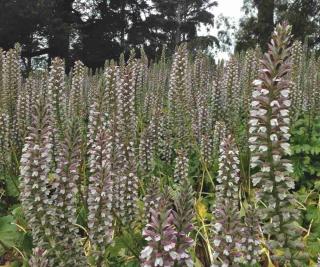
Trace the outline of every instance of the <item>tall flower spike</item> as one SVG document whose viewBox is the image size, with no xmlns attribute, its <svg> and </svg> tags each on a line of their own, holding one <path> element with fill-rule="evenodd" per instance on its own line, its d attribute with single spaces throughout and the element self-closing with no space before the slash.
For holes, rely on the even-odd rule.
<svg viewBox="0 0 320 267">
<path fill-rule="evenodd" d="M 52 134 L 50 113 L 50 109 L 45 104 L 43 99 L 40 99 L 36 105 L 34 112 L 33 122 L 29 129 L 29 135 L 26 137 L 20 164 L 20 170 L 21 180 L 20 184 L 21 192 L 20 197 L 25 214 L 25 215 L 32 230 L 33 241 L 36 246 L 47 248 L 49 247 L 49 241 L 54 234 L 54 224 L 51 220 L 53 215 L 51 207 L 52 203 L 49 179 L 50 167 L 52 157 L 51 153 L 52 145 Z"/>
<path fill-rule="evenodd" d="M 238 184 L 240 179 L 239 158 L 239 153 L 233 137 L 230 135 L 222 141 L 220 148 L 219 167 L 218 179 L 217 180 L 219 184 L 216 188 L 216 204 L 214 214 L 216 221 L 214 228 L 215 235 L 213 242 L 215 265 L 213 266 L 219 266 L 220 262 L 224 266 L 228 266 L 232 264 L 237 267 L 242 260 L 242 239 L 244 230 L 240 219 L 239 208 L 238 209 L 239 201 Z"/>
<path fill-rule="evenodd" d="M 176 160 L 174 174 L 174 180 L 176 183 L 180 183 L 185 180 L 188 179 L 189 163 L 189 159 L 188 159 L 186 151 L 181 149 L 177 151 L 177 155 Z"/>
<path fill-rule="evenodd" d="M 6 104 L 2 101 L 4 101 L 5 92 L 3 86 L 3 75 L 5 60 L 5 54 L 2 48 L 0 48 L 0 113 L 4 112 L 4 104 Z"/>
<path fill-rule="evenodd" d="M 191 111 L 188 109 L 192 107 L 189 106 L 191 93 L 190 88 L 190 72 L 187 47 L 184 43 L 183 45 L 179 46 L 175 54 L 170 77 L 170 81 L 168 101 L 169 101 L 170 125 L 171 130 L 179 143 L 180 146 L 184 146 L 189 133 L 188 129 L 189 129 L 191 125 L 190 118 Z"/>
<path fill-rule="evenodd" d="M 295 41 L 292 46 L 292 56 L 291 63 L 292 61 L 291 81 L 294 82 L 290 85 L 292 94 L 292 98 L 291 115 L 295 115 L 302 111 L 302 104 L 303 98 L 302 83 L 301 70 L 303 62 L 303 51 L 302 42 L 300 41 Z"/>
<path fill-rule="evenodd" d="M 289 263 L 293 266 L 301 266 L 304 257 L 303 244 L 299 240 L 300 231 L 296 224 L 299 217 L 299 213 L 298 209 L 294 207 L 294 197 L 290 192 L 294 187 L 294 182 L 291 176 L 293 169 L 292 163 L 284 157 L 290 152 L 290 147 L 289 140 L 290 136 L 289 131 L 290 124 L 289 111 L 291 103 L 290 96 L 290 83 L 287 79 L 290 71 L 290 51 L 291 27 L 286 24 L 277 26 L 269 45 L 269 51 L 264 55 L 264 59 L 261 61 L 262 67 L 259 71 L 259 79 L 254 81 L 255 89 L 253 92 L 250 126 L 249 130 L 251 137 L 249 138 L 251 153 L 252 151 L 251 168 L 258 167 L 259 171 L 252 176 L 252 183 L 257 189 L 257 199 L 263 203 L 259 211 L 263 232 L 267 238 L 266 244 L 272 255 L 272 259 L 277 262 L 282 266 Z"/>
<path fill-rule="evenodd" d="M 63 60 L 59 58 L 54 58 L 51 67 L 49 76 L 48 91 L 48 100 L 50 104 L 51 102 L 52 107 L 52 111 L 54 118 L 55 127 L 60 130 L 64 121 L 65 111 L 65 107 L 64 102 L 66 98 L 65 95 L 65 86 L 64 77 L 65 73 L 64 64 Z"/>
<path fill-rule="evenodd" d="M 123 223 L 129 223 L 133 222 L 137 210 L 136 206 L 138 194 L 138 179 L 137 175 L 135 151 L 134 145 L 136 134 L 136 124 L 135 103 L 135 99 L 136 65 L 136 61 L 131 53 L 128 65 L 123 68 L 120 81 L 117 85 L 117 102 L 118 104 L 116 118 L 118 125 L 120 143 L 118 149 L 119 152 L 123 158 L 122 161 L 122 165 L 117 174 L 117 180 L 116 182 L 118 189 L 117 205 L 119 210 L 119 217 L 122 219 Z"/>
<path fill-rule="evenodd" d="M 144 172 L 148 172 L 151 170 L 153 161 L 153 152 L 154 152 L 152 136 L 153 125 L 148 125 L 144 130 L 141 135 L 139 147 L 139 153 L 140 165 Z"/>
<path fill-rule="evenodd" d="M 243 255 L 244 263 L 253 265 L 258 263 L 260 259 L 261 249 L 260 245 L 261 246 L 259 226 L 259 221 L 258 216 L 256 210 L 252 207 L 250 205 L 246 212 L 245 221 L 245 240 L 243 244 Z"/>
<path fill-rule="evenodd" d="M 106 246 L 111 242 L 113 233 L 112 228 L 113 221 L 112 210 L 112 187 L 111 164 L 110 160 L 111 156 L 112 145 L 109 134 L 105 129 L 99 129 L 91 150 L 92 150 L 89 159 L 89 166 L 90 172 L 88 194 L 88 211 L 89 209 L 88 219 L 89 237 L 93 246 L 93 249 L 96 263 L 99 267 L 102 262 Z"/>
<path fill-rule="evenodd" d="M 36 247 L 37 248 L 33 249 L 33 254 L 29 262 L 29 265 L 32 267 L 49 267 L 49 262 L 47 258 L 47 251 L 44 250 L 40 248 Z"/>
<path fill-rule="evenodd" d="M 57 157 L 57 166 L 55 179 L 53 183 L 53 188 L 52 197 L 54 206 L 51 208 L 54 212 L 55 217 L 50 221 L 55 224 L 55 237 L 57 241 L 56 250 L 59 257 L 59 266 L 73 266 L 79 264 L 86 267 L 86 261 L 84 257 L 80 239 L 78 236 L 78 227 L 74 225 L 77 223 L 77 201 L 76 199 L 78 191 L 80 166 L 81 162 L 81 135 L 79 129 L 79 124 L 75 120 L 66 124 L 66 129 L 64 132 L 64 140 L 59 142 Z"/>
<path fill-rule="evenodd" d="M 234 57 L 227 63 L 222 85 L 222 91 L 223 109 L 225 113 L 224 119 L 230 129 L 235 126 L 233 125 L 238 122 L 240 102 L 241 101 L 240 92 L 240 87 L 239 70 L 238 63 L 235 57 Z"/>
<path fill-rule="evenodd" d="M 22 79 L 20 63 L 20 51 L 21 51 L 20 47 L 17 43 L 14 48 L 6 52 L 5 60 L 3 68 L 3 93 L 4 93 L 3 97 L 4 111 L 9 117 L 9 125 L 10 145 L 14 147 L 19 145 L 20 141 L 18 128 L 17 121 L 17 116 L 16 112 L 17 110 L 17 106 L 18 92 L 20 91 Z M 13 149 L 18 149 L 17 147 Z"/>
<path fill-rule="evenodd" d="M 2 169 L 6 167 L 8 159 L 9 151 L 9 140 L 10 138 L 9 133 L 10 135 L 9 116 L 6 114 L 1 114 L 0 117 L 0 154 L 1 152 L 0 159 L 0 168 Z"/>
<path fill-rule="evenodd" d="M 194 265 L 193 261 L 190 255 L 190 248 L 193 246 L 194 242 L 190 235 L 193 228 L 192 220 L 194 216 L 194 198 L 193 189 L 186 175 L 180 182 L 181 185 L 177 199 L 175 199 L 174 203 L 175 209 L 173 212 L 174 220 L 174 224 L 176 228 L 177 234 L 177 244 L 175 250 L 177 254 L 176 265 L 181 267 L 186 266 L 190 267 Z"/>
<path fill-rule="evenodd" d="M 145 217 L 148 223 L 150 221 L 152 213 L 152 210 L 157 210 L 159 206 L 159 203 L 161 199 L 160 188 L 160 183 L 159 178 L 153 177 L 152 177 L 146 189 L 146 194 L 143 200 L 144 202 L 144 207 Z"/>
<path fill-rule="evenodd" d="M 7 114 L 9 115 L 11 124 L 15 117 L 16 105 L 19 90 L 21 86 L 21 82 L 22 76 L 21 78 L 20 59 L 20 47 L 16 44 L 14 48 L 6 52 L 3 62 L 3 78 L 2 83 L 3 89 L 3 98 L 4 102 L 3 103 Z"/>
<path fill-rule="evenodd" d="M 225 138 L 226 134 L 226 127 L 224 123 L 220 121 L 217 121 L 215 124 L 214 128 L 213 141 L 213 148 L 214 158 L 217 158 L 219 154 L 220 146 L 221 143 L 224 138 Z"/>
<path fill-rule="evenodd" d="M 151 217 L 150 221 L 146 226 L 142 233 L 144 237 L 147 242 L 147 246 L 142 250 L 140 255 L 141 263 L 141 267 L 160 266 L 164 266 L 173 267 L 175 262 L 178 257 L 177 253 L 175 252 L 177 237 L 177 233 L 175 229 L 174 223 L 174 218 L 172 214 L 172 210 L 168 206 L 167 199 L 162 198 L 157 209 L 151 211 Z"/>
<path fill-rule="evenodd" d="M 83 63 L 80 61 L 76 61 L 75 64 L 72 76 L 72 83 L 71 87 L 70 96 L 69 107 L 68 107 L 70 115 L 71 115 L 79 117 L 84 115 L 82 111 L 84 109 L 82 108 L 83 104 L 82 102 L 83 96 L 83 91 L 84 93 L 83 86 L 85 73 L 85 69 Z"/>
</svg>

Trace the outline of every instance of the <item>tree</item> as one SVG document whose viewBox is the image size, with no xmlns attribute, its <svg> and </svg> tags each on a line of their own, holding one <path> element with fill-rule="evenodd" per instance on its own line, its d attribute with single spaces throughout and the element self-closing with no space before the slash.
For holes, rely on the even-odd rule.
<svg viewBox="0 0 320 267">
<path fill-rule="evenodd" d="M 26 68 L 31 68 L 31 53 L 39 44 L 39 39 L 36 34 L 39 30 L 39 25 L 43 18 L 41 12 L 40 13 L 41 4 L 39 0 L 21 0 L 17 1 L 11 0 L 0 0 L 0 47 L 7 49 L 12 48 L 16 42 L 22 43 L 22 48 L 25 54 L 27 59 L 24 63 Z"/>
<path fill-rule="evenodd" d="M 274 23 L 278 23 L 285 20 L 289 22 L 293 27 L 292 32 L 296 39 L 303 41 L 303 42 L 307 40 L 310 48 L 315 48 L 319 50 L 320 39 L 319 35 L 320 23 L 320 2 L 316 0 L 244 0 L 244 4 L 243 9 L 246 15 L 240 22 L 240 28 L 237 34 L 237 39 L 236 50 L 239 51 L 255 47 L 256 44 L 259 44 L 263 50 L 266 50 L 267 41 L 271 34 Z"/>
<path fill-rule="evenodd" d="M 214 16 L 210 9 L 218 4 L 216 1 L 204 0 L 152 0 L 154 11 L 147 19 L 151 37 L 151 42 L 154 41 L 167 44 L 168 48 L 172 50 L 181 42 L 187 42 L 191 40 L 197 39 L 197 27 L 202 24 L 213 26 L 214 22 Z"/>
</svg>

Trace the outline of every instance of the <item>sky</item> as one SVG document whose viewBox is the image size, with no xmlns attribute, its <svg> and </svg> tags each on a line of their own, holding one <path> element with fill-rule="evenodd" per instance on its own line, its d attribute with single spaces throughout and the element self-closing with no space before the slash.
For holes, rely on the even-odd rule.
<svg viewBox="0 0 320 267">
<path fill-rule="evenodd" d="M 241 16 L 241 8 L 243 4 L 243 0 L 218 0 L 218 7 L 215 7 L 215 12 L 216 14 L 220 14 L 220 13 L 224 15 L 235 19 L 235 20 L 239 20 L 239 19 Z"/>
<path fill-rule="evenodd" d="M 239 21 L 242 15 L 242 13 L 241 9 L 243 4 L 243 0 L 216 0 L 218 1 L 218 5 L 217 7 L 213 7 L 213 12 L 216 19 L 220 14 L 231 19 L 229 20 L 234 22 L 237 27 L 239 22 Z M 219 57 L 217 58 L 228 58 L 228 56 L 229 52 L 218 52 L 217 56 Z M 208 33 L 205 27 L 201 27 L 200 30 L 200 35 L 207 35 Z M 214 29 L 210 29 L 209 33 L 215 36 L 217 35 L 217 30 L 215 27 Z M 233 47 L 231 47 L 231 52 L 233 49 Z"/>
</svg>

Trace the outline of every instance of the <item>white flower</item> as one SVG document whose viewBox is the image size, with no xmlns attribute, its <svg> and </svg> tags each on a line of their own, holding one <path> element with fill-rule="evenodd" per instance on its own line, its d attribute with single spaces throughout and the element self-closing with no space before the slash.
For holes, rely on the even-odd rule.
<svg viewBox="0 0 320 267">
<path fill-rule="evenodd" d="M 262 89 L 261 92 L 264 96 L 265 95 L 269 94 L 269 90 L 265 89 Z"/>
<path fill-rule="evenodd" d="M 215 229 L 219 232 L 222 228 L 222 224 L 220 223 L 216 223 L 214 226 Z"/>
<path fill-rule="evenodd" d="M 291 135 L 289 134 L 283 134 L 283 137 L 287 140 L 289 140 Z"/>
<path fill-rule="evenodd" d="M 216 239 L 215 238 L 214 242 L 213 242 L 216 247 L 218 247 L 220 245 L 221 241 L 222 240 Z"/>
<path fill-rule="evenodd" d="M 275 178 L 276 182 L 280 182 L 285 180 L 284 174 L 283 173 L 279 173 L 281 174 L 275 176 Z"/>
<path fill-rule="evenodd" d="M 263 108 L 259 109 L 259 113 L 262 117 L 263 116 L 267 113 L 267 110 L 265 109 L 261 109 Z"/>
<path fill-rule="evenodd" d="M 278 138 L 276 134 L 271 134 L 270 136 L 270 140 L 274 142 L 274 141 L 278 141 Z"/>
<path fill-rule="evenodd" d="M 294 182 L 291 180 L 285 182 L 289 189 L 294 189 L 295 187 Z"/>
<path fill-rule="evenodd" d="M 279 193 L 278 195 L 280 200 L 284 200 L 286 197 L 287 195 L 284 191 L 283 193 Z"/>
<path fill-rule="evenodd" d="M 259 101 L 252 101 L 251 106 L 254 107 L 258 106 L 259 105 Z"/>
<path fill-rule="evenodd" d="M 259 147 L 259 151 L 264 152 L 268 150 L 268 147 L 265 145 L 260 145 Z"/>
<path fill-rule="evenodd" d="M 226 238 L 226 242 L 231 243 L 232 241 L 232 237 L 230 235 L 226 235 L 225 240 Z"/>
<path fill-rule="evenodd" d="M 158 257 L 160 258 L 156 258 L 155 263 L 154 267 L 155 266 L 163 266 L 163 261 L 162 257 Z"/>
<path fill-rule="evenodd" d="M 287 97 L 289 96 L 290 91 L 287 89 L 283 89 L 285 90 L 281 90 L 281 92 L 280 92 L 282 96 Z"/>
<path fill-rule="evenodd" d="M 255 86 L 258 86 L 262 85 L 262 81 L 258 79 L 254 80 L 252 84 Z"/>
<path fill-rule="evenodd" d="M 187 259 L 185 262 L 187 266 L 188 267 L 193 267 L 194 265 L 194 263 L 192 259 L 190 258 L 191 259 Z"/>
<path fill-rule="evenodd" d="M 280 146 L 284 149 L 287 154 L 290 154 L 291 150 L 290 149 L 290 144 L 288 143 L 281 143 Z"/>
<path fill-rule="evenodd" d="M 283 164 L 288 172 L 293 172 L 293 165 L 290 163 L 285 163 Z"/>
<path fill-rule="evenodd" d="M 270 104 L 272 108 L 273 107 L 275 106 L 280 107 L 280 105 L 278 101 L 277 100 L 273 100 Z"/>
<path fill-rule="evenodd" d="M 178 253 L 174 251 L 170 251 L 169 254 L 173 260 L 178 259 L 179 259 L 179 254 Z"/>
<path fill-rule="evenodd" d="M 270 167 L 268 166 L 263 166 L 261 169 L 262 172 L 270 172 Z"/>
<path fill-rule="evenodd" d="M 288 116 L 289 114 L 289 110 L 285 109 L 284 109 L 280 110 L 281 117 L 282 116 Z"/>
<path fill-rule="evenodd" d="M 258 131 L 258 132 L 265 133 L 267 129 L 266 127 L 262 126 L 261 126 Z"/>
<path fill-rule="evenodd" d="M 275 119 L 271 119 L 270 124 L 271 122 L 271 126 L 278 126 L 278 120 L 274 118 Z"/>
<path fill-rule="evenodd" d="M 256 141 L 258 139 L 256 138 L 258 137 L 254 136 L 249 138 L 249 142 L 251 142 L 251 143 Z"/>
<path fill-rule="evenodd" d="M 291 105 L 291 101 L 290 100 L 286 100 L 283 102 L 286 107 L 290 107 Z"/>
<path fill-rule="evenodd" d="M 280 131 L 284 133 L 288 133 L 289 129 L 289 127 L 285 126 L 281 126 L 280 129 Z"/>
<path fill-rule="evenodd" d="M 289 126 L 290 122 L 290 118 L 288 117 L 283 119 L 284 123 L 288 124 Z"/>
<path fill-rule="evenodd" d="M 251 119 L 249 122 L 250 125 L 255 126 L 258 124 L 258 119 Z"/>
<path fill-rule="evenodd" d="M 261 181 L 261 177 L 260 176 L 256 176 L 252 179 L 252 183 L 254 187 L 255 186 Z"/>
<path fill-rule="evenodd" d="M 229 254 L 229 252 L 226 248 L 223 252 L 224 255 L 228 256 Z"/>
<path fill-rule="evenodd" d="M 259 165 L 255 162 L 251 162 L 250 165 L 251 168 L 254 168 Z"/>
<path fill-rule="evenodd" d="M 141 253 L 140 257 L 143 258 L 148 258 L 151 254 L 153 250 L 153 248 L 149 246 L 145 247 L 141 252 Z"/>
<path fill-rule="evenodd" d="M 251 161 L 254 162 L 258 161 L 260 159 L 259 156 L 252 156 Z"/>
<path fill-rule="evenodd" d="M 254 90 L 252 94 L 253 98 L 255 98 L 261 95 L 261 92 L 257 90 L 255 90 L 255 92 Z"/>
<path fill-rule="evenodd" d="M 167 251 L 168 251 L 174 248 L 175 246 L 175 244 L 174 243 L 170 243 L 170 244 L 164 246 L 164 250 Z"/>
<path fill-rule="evenodd" d="M 249 133 L 254 133 L 252 132 L 256 131 L 256 127 L 250 127 L 249 129 Z"/>
</svg>

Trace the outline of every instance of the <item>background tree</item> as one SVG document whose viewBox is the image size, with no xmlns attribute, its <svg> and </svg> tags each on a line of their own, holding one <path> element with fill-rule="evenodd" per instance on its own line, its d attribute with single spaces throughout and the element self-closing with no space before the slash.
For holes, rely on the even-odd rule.
<svg viewBox="0 0 320 267">
<path fill-rule="evenodd" d="M 296 39 L 303 41 L 307 41 L 310 48 L 314 48 L 319 50 L 320 39 L 319 35 L 320 23 L 320 2 L 316 0 L 244 0 L 243 10 L 245 11 L 245 17 L 240 22 L 240 28 L 237 34 L 236 50 L 239 51 L 255 47 L 258 43 L 264 51 L 266 48 L 266 44 L 271 35 L 274 24 L 286 20 L 293 26 L 292 32 Z"/>
<path fill-rule="evenodd" d="M 151 41 L 161 41 L 161 43 L 165 43 L 169 49 L 173 50 L 179 43 L 197 39 L 197 28 L 202 24 L 209 26 L 214 26 L 214 16 L 210 9 L 217 5 L 217 1 L 203 0 L 152 0 L 154 11 L 148 18 L 147 22 L 150 27 Z M 211 41 L 215 40 L 209 35 L 207 40 Z"/>
<path fill-rule="evenodd" d="M 165 43 L 172 53 L 177 45 L 182 42 L 192 42 L 192 46 L 207 47 L 219 41 L 212 36 L 201 37 L 197 36 L 198 28 L 201 24 L 213 27 L 214 17 L 211 9 L 218 3 L 212 0 L 91 0 L 0 0 L 0 47 L 7 49 L 11 47 L 18 41 L 22 46 L 22 54 L 27 72 L 31 69 L 33 59 L 40 56 L 47 59 L 48 67 L 55 56 L 65 59 L 67 73 L 75 60 L 80 60 L 93 69 L 102 67 L 106 59 L 118 59 L 121 52 L 125 52 L 127 56 L 133 47 L 138 52 L 142 46 L 150 59 L 154 59 Z"/>
</svg>

